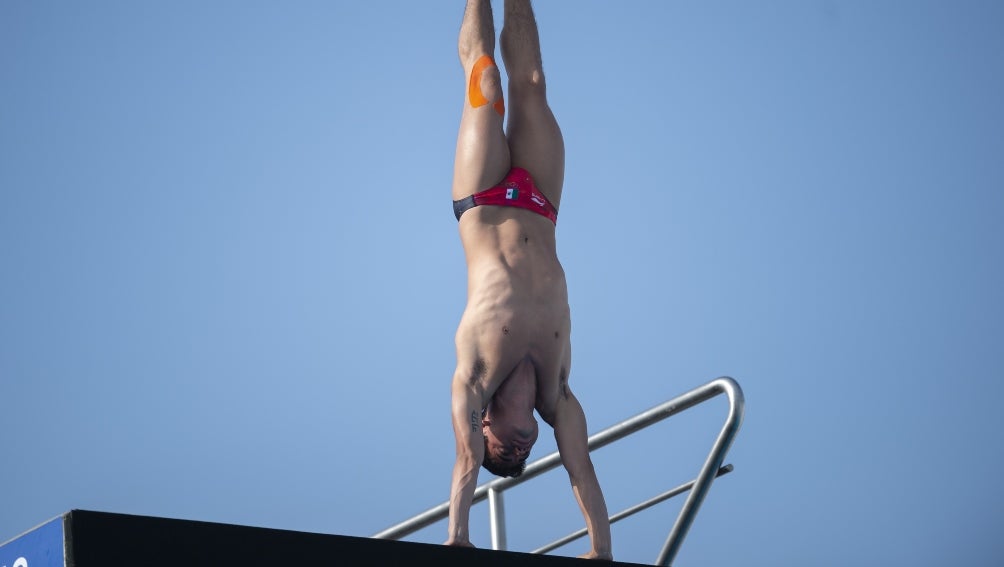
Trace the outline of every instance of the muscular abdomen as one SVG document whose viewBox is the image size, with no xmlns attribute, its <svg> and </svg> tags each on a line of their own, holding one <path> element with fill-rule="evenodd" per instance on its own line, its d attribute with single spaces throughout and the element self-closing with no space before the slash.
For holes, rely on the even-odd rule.
<svg viewBox="0 0 1004 567">
<path fill-rule="evenodd" d="M 498 332 L 511 335 L 513 344 L 526 342 L 527 349 L 542 341 L 553 343 L 556 333 L 565 334 L 568 323 L 568 300 L 564 273 L 555 251 L 554 226 L 548 219 L 524 210 L 501 207 L 478 207 L 467 212 L 461 220 L 460 229 L 468 264 L 468 302 L 464 317 L 465 323 L 474 327 L 473 331 L 491 336 Z"/>
</svg>

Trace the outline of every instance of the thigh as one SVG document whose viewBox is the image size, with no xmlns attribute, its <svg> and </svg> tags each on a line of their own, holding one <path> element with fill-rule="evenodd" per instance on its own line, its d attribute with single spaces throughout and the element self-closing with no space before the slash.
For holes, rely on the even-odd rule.
<svg viewBox="0 0 1004 567">
<path fill-rule="evenodd" d="M 516 87 L 510 85 L 509 95 L 510 113 L 507 134 L 512 166 L 526 169 L 534 179 L 537 186 L 555 206 L 559 207 L 563 183 L 565 154 L 563 139 L 559 126 L 546 100 L 543 86 Z"/>
<path fill-rule="evenodd" d="M 484 69 L 472 84 L 471 75 L 474 65 L 473 61 L 465 63 L 465 89 L 464 104 L 458 136 L 455 158 L 452 198 L 458 200 L 494 185 L 503 179 L 510 169 L 510 158 L 509 149 L 503 129 L 503 118 L 495 108 L 495 103 L 502 99 L 501 79 L 497 67 L 493 66 Z M 468 92 L 476 87 L 489 102 L 474 107 Z"/>
</svg>

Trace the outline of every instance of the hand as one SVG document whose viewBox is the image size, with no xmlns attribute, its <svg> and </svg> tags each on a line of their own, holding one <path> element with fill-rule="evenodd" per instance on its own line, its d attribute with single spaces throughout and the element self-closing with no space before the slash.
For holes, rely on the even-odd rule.
<svg viewBox="0 0 1004 567">
<path fill-rule="evenodd" d="M 605 552 L 601 553 L 594 550 L 591 551 L 585 554 L 579 556 L 579 558 L 590 559 L 594 559 L 611 561 L 613 560 L 611 552 Z"/>
<path fill-rule="evenodd" d="M 463 547 L 474 548 L 476 547 L 470 541 L 466 539 L 462 540 L 449 539 L 443 544 L 449 546 Z"/>
</svg>

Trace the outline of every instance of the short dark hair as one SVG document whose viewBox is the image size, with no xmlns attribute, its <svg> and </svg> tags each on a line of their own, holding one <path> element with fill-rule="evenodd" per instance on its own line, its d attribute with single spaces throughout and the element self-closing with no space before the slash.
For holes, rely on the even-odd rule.
<svg viewBox="0 0 1004 567">
<path fill-rule="evenodd" d="M 488 438 L 484 437 L 485 444 L 484 457 L 482 464 L 483 468 L 496 475 L 502 477 L 511 477 L 516 478 L 523 474 L 526 466 L 526 458 L 515 463 L 507 463 L 496 460 L 490 453 L 488 449 Z"/>
</svg>

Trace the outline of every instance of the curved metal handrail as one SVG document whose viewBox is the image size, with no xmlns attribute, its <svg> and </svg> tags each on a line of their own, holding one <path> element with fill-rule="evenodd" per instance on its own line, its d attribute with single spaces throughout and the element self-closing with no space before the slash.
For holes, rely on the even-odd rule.
<svg viewBox="0 0 1004 567">
<path fill-rule="evenodd" d="M 614 514 L 609 517 L 609 522 L 613 524 L 664 501 L 692 489 L 696 481 L 692 480 L 660 494 L 647 500 Z M 587 535 L 588 531 L 585 527 L 564 537 L 532 551 L 531 554 L 543 554 L 563 546 Z M 716 477 L 723 476 L 735 470 L 732 464 L 721 467 L 717 472 Z"/>
<path fill-rule="evenodd" d="M 724 424 L 697 478 L 692 482 L 667 492 L 612 517 L 610 521 L 615 521 L 690 489 L 690 493 L 684 504 L 655 564 L 667 566 L 672 563 L 715 477 L 731 470 L 731 464 L 723 471 L 722 463 L 742 423 L 744 412 L 744 395 L 735 379 L 723 376 L 590 436 L 587 441 L 590 452 L 724 393 L 729 398 L 729 411 Z M 560 465 L 560 454 L 556 451 L 528 464 L 522 476 L 515 478 L 498 478 L 478 486 L 474 491 L 472 505 L 490 498 L 490 514 L 493 549 L 505 549 L 505 533 L 503 519 L 502 491 L 528 481 Z M 448 501 L 373 535 L 377 539 L 399 539 L 448 517 L 450 505 Z M 541 549 L 551 550 L 580 537 L 567 537 Z"/>
</svg>

